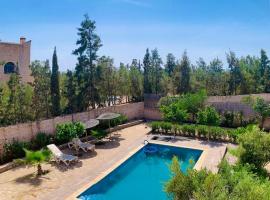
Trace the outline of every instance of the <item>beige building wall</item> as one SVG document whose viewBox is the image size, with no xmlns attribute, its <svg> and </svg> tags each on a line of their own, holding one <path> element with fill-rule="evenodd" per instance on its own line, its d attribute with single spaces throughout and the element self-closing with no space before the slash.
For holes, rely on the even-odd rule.
<svg viewBox="0 0 270 200">
<path fill-rule="evenodd" d="M 5 74 L 4 71 L 4 67 L 6 63 L 11 62 L 15 64 L 18 68 L 19 74 L 21 75 L 23 83 L 24 82 L 31 82 L 33 81 L 33 77 L 31 75 L 31 71 L 29 67 L 30 63 L 31 49 L 31 41 L 26 42 L 25 38 L 20 38 L 20 43 L 16 43 L 0 42 L 0 81 L 4 81 L 5 82 L 9 80 L 9 78 L 10 74 Z"/>
</svg>

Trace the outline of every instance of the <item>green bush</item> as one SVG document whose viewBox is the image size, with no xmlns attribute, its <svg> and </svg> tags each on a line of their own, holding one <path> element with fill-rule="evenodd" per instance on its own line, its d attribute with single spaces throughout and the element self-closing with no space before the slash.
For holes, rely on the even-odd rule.
<svg viewBox="0 0 270 200">
<path fill-rule="evenodd" d="M 191 136 L 195 136 L 196 130 L 196 126 L 195 125 L 191 125 L 185 124 L 181 126 L 182 130 L 183 133 Z"/>
<path fill-rule="evenodd" d="M 15 140 L 12 141 L 14 142 L 4 144 L 4 147 L 2 159 L 2 163 L 9 162 L 13 160 L 14 159 L 21 158 L 25 156 L 25 153 L 24 148 L 28 148 L 30 147 L 30 143 L 28 142 L 22 142 Z"/>
<path fill-rule="evenodd" d="M 243 113 L 241 112 L 226 111 L 225 113 L 224 111 L 223 117 L 221 122 L 222 126 L 229 127 L 242 127 L 255 122 L 254 119 L 246 120 L 243 117 Z"/>
<path fill-rule="evenodd" d="M 38 150 L 46 146 L 52 142 L 52 136 L 46 134 L 46 133 L 41 132 L 37 134 L 36 137 L 31 140 L 31 149 L 34 150 Z"/>
<path fill-rule="evenodd" d="M 167 121 L 171 122 L 175 122 L 180 123 L 186 121 L 188 117 L 188 114 L 186 110 L 181 108 L 182 105 L 178 102 L 176 102 L 166 106 L 162 106 L 160 107 L 160 111 L 162 112 L 164 120 Z"/>
<path fill-rule="evenodd" d="M 91 134 L 94 138 L 99 139 L 101 139 L 107 136 L 108 133 L 104 130 L 96 129 L 98 130 L 91 130 Z"/>
<path fill-rule="evenodd" d="M 110 123 L 112 127 L 122 124 L 126 123 L 128 120 L 127 116 L 126 116 L 122 114 L 119 114 L 121 115 L 117 118 L 112 120 L 111 121 Z"/>
<path fill-rule="evenodd" d="M 209 132 L 208 131 L 209 127 L 205 125 L 198 125 L 197 127 L 198 135 L 201 137 L 206 138 L 207 137 L 208 139 L 209 135 Z"/>
<path fill-rule="evenodd" d="M 56 133 L 55 137 L 56 141 L 58 144 L 62 144 L 68 142 L 72 139 L 76 137 L 80 137 L 83 136 L 85 127 L 84 126 L 82 123 L 78 122 L 72 123 L 74 122 L 67 122 L 69 123 L 58 124 L 56 128 Z"/>
<path fill-rule="evenodd" d="M 159 132 L 160 126 L 160 122 L 156 121 L 154 121 L 150 123 L 150 125 L 152 129 L 152 130 L 154 133 Z"/>
<path fill-rule="evenodd" d="M 169 133 L 167 132 L 171 131 L 172 127 L 172 124 L 168 122 L 163 122 L 159 125 L 161 125 L 161 129 L 166 133 Z"/>
<path fill-rule="evenodd" d="M 248 128 L 240 127 L 236 128 L 238 129 L 231 129 L 227 131 L 227 133 L 232 143 L 233 142 L 237 142 L 238 138 L 246 132 Z"/>
<path fill-rule="evenodd" d="M 181 126 L 178 124 L 173 124 L 172 127 L 172 131 L 175 135 L 180 134 L 181 130 Z"/>
<path fill-rule="evenodd" d="M 238 141 L 240 144 L 239 150 L 240 160 L 243 163 L 248 163 L 254 165 L 256 170 L 261 170 L 270 160 L 270 135 L 262 131 L 258 128 L 258 127 L 254 126 L 252 127 L 248 127 L 244 133 L 239 136 Z"/>
<path fill-rule="evenodd" d="M 220 124 L 220 117 L 218 113 L 215 109 L 216 108 L 212 107 L 209 106 L 204 109 L 200 110 L 197 114 L 197 123 L 205 125 L 209 125 L 216 126 Z"/>
<path fill-rule="evenodd" d="M 211 199 L 226 200 L 228 199 L 233 200 L 269 200 L 270 192 L 270 183 L 269 179 L 262 178 L 255 174 L 251 171 L 249 165 L 242 165 L 230 166 L 225 160 L 221 163 L 219 171 L 217 174 L 213 174 L 213 173 L 204 169 L 199 171 L 191 169 L 186 172 L 182 171 L 177 157 L 174 157 L 171 166 L 170 164 L 171 177 L 169 181 L 165 183 L 164 188 L 170 198 L 174 200 L 191 200 L 189 199 L 198 200 L 213 200 Z"/>
<path fill-rule="evenodd" d="M 128 120 L 127 116 L 126 116 L 122 114 L 120 114 L 120 116 L 112 120 L 110 120 L 110 127 L 112 127 L 126 123 Z M 99 125 L 96 127 L 99 129 L 108 129 L 109 127 L 109 121 L 107 120 L 101 120 Z"/>
</svg>

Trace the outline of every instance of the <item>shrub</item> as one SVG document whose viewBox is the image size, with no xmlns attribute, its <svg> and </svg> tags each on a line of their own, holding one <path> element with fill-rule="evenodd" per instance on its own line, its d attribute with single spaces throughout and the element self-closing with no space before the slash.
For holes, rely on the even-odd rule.
<svg viewBox="0 0 270 200">
<path fill-rule="evenodd" d="M 180 135 L 181 127 L 181 126 L 177 124 L 173 124 L 172 127 L 172 131 L 176 136 L 178 132 Z"/>
<path fill-rule="evenodd" d="M 270 135 L 262 131 L 261 131 L 258 127 L 254 126 L 252 127 L 248 127 L 244 133 L 239 136 L 238 140 L 240 144 L 239 150 L 240 160 L 243 163 L 248 163 L 254 165 L 256 170 L 260 170 L 261 169 L 270 161 Z"/>
<path fill-rule="evenodd" d="M 242 112 L 238 112 L 226 111 L 225 113 L 224 111 L 222 122 L 221 124 L 224 126 L 229 127 L 240 127 L 245 126 L 251 123 L 254 123 L 254 119 L 252 119 L 245 121 L 243 117 L 243 113 Z"/>
<path fill-rule="evenodd" d="M 48 135 L 45 133 L 40 132 L 40 134 L 39 132 L 33 140 L 32 138 L 31 145 L 31 149 L 36 150 L 40 149 L 51 143 L 52 137 L 53 136 Z"/>
<path fill-rule="evenodd" d="M 209 106 L 204 109 L 200 110 L 197 114 L 197 123 L 205 125 L 209 125 L 216 126 L 220 124 L 220 117 L 218 113 L 215 109 L 215 108 Z"/>
<path fill-rule="evenodd" d="M 163 122 L 159 125 L 161 125 L 161 129 L 166 133 L 168 133 L 172 128 L 172 124 L 168 122 Z"/>
<path fill-rule="evenodd" d="M 106 137 L 108 133 L 104 130 L 96 129 L 98 130 L 91 130 L 91 134 L 94 138 L 99 139 L 101 139 L 105 137 L 105 135 Z"/>
<path fill-rule="evenodd" d="M 126 123 L 128 120 L 127 116 L 126 116 L 122 114 L 119 114 L 121 115 L 117 118 L 112 120 L 111 121 L 110 123 L 112 127 L 115 126 Z"/>
<path fill-rule="evenodd" d="M 69 142 L 72 138 L 79 137 L 83 136 L 85 127 L 84 126 L 82 123 L 78 122 L 72 123 L 74 122 L 67 122 L 69 123 L 58 124 L 56 128 L 56 134 L 55 138 L 57 143 L 60 144 L 64 143 Z"/>
<path fill-rule="evenodd" d="M 120 114 L 120 116 L 112 120 L 110 120 L 110 126 L 112 127 L 122 124 L 126 123 L 128 120 L 127 116 L 126 116 L 122 114 Z M 102 120 L 101 122 L 100 120 L 100 124 L 96 127 L 99 129 L 108 129 L 109 127 L 109 122 L 106 120 Z"/>
<path fill-rule="evenodd" d="M 189 135 L 193 135 L 194 136 L 196 132 L 196 126 L 194 125 L 190 125 L 184 124 L 182 127 L 182 129 L 183 133 Z"/>
<path fill-rule="evenodd" d="M 231 142 L 237 142 L 238 138 L 246 132 L 248 128 L 240 127 L 236 128 L 238 129 L 232 129 L 227 131 L 227 133 L 229 137 L 231 140 Z"/>
<path fill-rule="evenodd" d="M 219 172 L 216 174 L 211 173 L 210 171 L 206 171 L 205 169 L 198 171 L 191 169 L 186 172 L 181 171 L 180 165 L 178 160 L 175 156 L 170 166 L 171 176 L 170 180 L 166 183 L 164 188 L 170 198 L 176 200 L 191 200 L 189 199 L 198 200 L 207 200 L 214 199 L 223 200 L 227 199 L 238 200 L 254 200 L 252 199 L 268 200 L 270 195 L 270 183 L 268 179 L 264 179 L 259 177 L 251 171 L 247 165 L 242 165 L 230 166 L 225 160 L 221 163 Z"/>
<path fill-rule="evenodd" d="M 181 108 L 181 106 L 178 101 L 167 106 L 162 106 L 160 107 L 160 111 L 161 111 L 163 115 L 163 119 L 170 122 L 175 122 L 180 123 L 186 121 L 187 117 L 188 119 L 188 114 L 186 110 Z"/>
<path fill-rule="evenodd" d="M 150 125 L 152 129 L 153 132 L 156 133 L 154 132 L 159 132 L 160 126 L 160 122 L 154 121 L 155 122 L 151 122 Z"/>
<path fill-rule="evenodd" d="M 25 156 L 25 151 L 22 149 L 31 147 L 29 142 L 22 142 L 15 140 L 14 139 L 12 143 L 8 143 L 4 144 L 4 149 L 2 158 L 2 162 L 9 162 L 13 160 L 14 159 L 20 158 Z"/>
<path fill-rule="evenodd" d="M 233 127 L 234 119 L 234 113 L 230 111 L 225 111 L 223 115 L 224 119 L 222 123 L 224 126 L 229 127 Z"/>
<path fill-rule="evenodd" d="M 207 138 L 206 137 L 208 138 L 209 137 L 208 132 L 208 128 L 210 128 L 204 125 L 198 125 L 197 127 L 198 135 L 201 137 Z"/>
</svg>

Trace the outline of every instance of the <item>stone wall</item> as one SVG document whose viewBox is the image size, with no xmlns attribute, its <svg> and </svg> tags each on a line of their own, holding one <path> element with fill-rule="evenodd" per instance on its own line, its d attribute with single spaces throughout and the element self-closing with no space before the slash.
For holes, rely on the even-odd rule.
<svg viewBox="0 0 270 200">
<path fill-rule="evenodd" d="M 21 141 L 29 141 L 39 132 L 44 132 L 48 134 L 54 134 L 55 130 L 57 124 L 72 121 L 78 121 L 85 122 L 98 116 L 102 113 L 107 112 L 114 112 L 123 114 L 127 116 L 129 120 L 138 119 L 142 119 L 144 116 L 144 105 L 143 101 L 138 103 L 133 103 L 125 104 L 97 109 L 86 112 L 78 113 L 71 115 L 67 115 L 58 117 L 51 119 L 44 120 L 37 122 L 19 124 L 0 128 L 0 153 L 2 152 L 4 143 L 11 142 L 15 139 Z"/>
</svg>

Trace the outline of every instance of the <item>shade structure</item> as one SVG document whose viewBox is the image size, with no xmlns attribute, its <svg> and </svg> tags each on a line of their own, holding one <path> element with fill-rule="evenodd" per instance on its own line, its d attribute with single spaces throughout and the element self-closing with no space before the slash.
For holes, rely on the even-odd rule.
<svg viewBox="0 0 270 200">
<path fill-rule="evenodd" d="M 97 117 L 96 119 L 101 120 L 111 120 L 119 117 L 121 115 L 117 113 L 111 113 L 107 112 L 109 113 L 104 113 Z"/>
<path fill-rule="evenodd" d="M 99 123 L 100 122 L 96 119 L 90 119 L 89 121 L 85 122 L 85 125 L 86 129 L 89 129 L 94 127 L 98 125 Z"/>
</svg>

